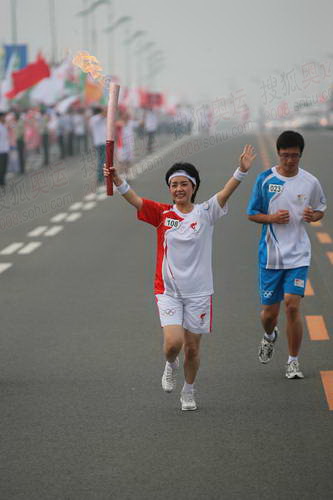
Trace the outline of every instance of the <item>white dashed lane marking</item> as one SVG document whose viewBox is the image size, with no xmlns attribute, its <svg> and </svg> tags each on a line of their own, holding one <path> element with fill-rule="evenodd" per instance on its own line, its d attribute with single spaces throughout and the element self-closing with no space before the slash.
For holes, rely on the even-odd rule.
<svg viewBox="0 0 333 500">
<path fill-rule="evenodd" d="M 82 208 L 83 203 L 81 202 L 77 202 L 73 204 L 69 207 L 69 210 L 73 210 L 76 211 Z"/>
<path fill-rule="evenodd" d="M 40 242 L 33 242 L 29 243 L 18 252 L 18 254 L 22 255 L 26 255 L 31 253 L 42 245 L 42 243 Z"/>
<path fill-rule="evenodd" d="M 30 237 L 37 237 L 39 236 L 47 230 L 49 228 L 46 226 L 40 226 L 29 232 L 27 236 Z"/>
<path fill-rule="evenodd" d="M 96 195 L 95 193 L 91 193 L 87 195 L 83 198 L 87 201 L 91 201 L 96 199 Z"/>
<path fill-rule="evenodd" d="M 0 263 L 0 274 L 4 272 L 12 266 L 12 263 Z"/>
<path fill-rule="evenodd" d="M 68 222 L 73 222 L 79 219 L 82 215 L 80 212 L 75 212 L 71 214 L 65 219 Z"/>
<path fill-rule="evenodd" d="M 90 210 L 92 209 L 97 205 L 96 202 L 92 201 L 91 202 L 85 203 L 82 208 L 84 209 L 82 210 Z"/>
<path fill-rule="evenodd" d="M 44 236 L 51 237 L 49 236 L 53 236 L 57 234 L 61 231 L 63 230 L 64 226 L 56 226 L 56 225 L 52 227 L 46 232 L 45 232 Z"/>
<path fill-rule="evenodd" d="M 2 255 L 10 255 L 14 253 L 24 245 L 24 243 L 19 242 L 15 242 L 3 249 L 0 253 Z"/>
<path fill-rule="evenodd" d="M 3 249 L 0 253 L 0 255 L 10 255 L 18 251 L 18 254 L 23 255 L 29 254 L 41 246 L 42 242 L 31 242 L 26 245 L 22 242 L 14 242 Z M 74 203 L 69 208 L 69 210 L 77 210 L 81 208 L 86 211 L 95 208 L 97 204 L 95 201 L 89 201 L 92 200 L 103 200 L 107 198 L 104 187 L 98 189 L 99 194 L 91 193 L 85 197 L 85 200 L 89 200 L 87 203 L 79 202 Z M 64 226 L 57 225 L 50 228 L 47 226 L 39 226 L 30 231 L 27 235 L 29 237 L 38 237 L 42 235 L 49 237 L 54 236 L 63 230 Z M 73 212 L 69 214 L 64 212 L 56 215 L 50 219 L 53 223 L 64 221 L 69 222 L 73 222 L 82 217 L 82 212 Z M 0 266 L 0 273 L 11 267 L 12 263 L 2 263 Z"/>
<path fill-rule="evenodd" d="M 60 213 L 56 215 L 50 219 L 51 221 L 52 222 L 57 223 L 62 221 L 69 215 L 66 213 Z"/>
<path fill-rule="evenodd" d="M 98 194 L 97 196 L 97 200 L 102 201 L 108 198 L 108 195 L 105 193 L 101 193 L 103 194 Z"/>
</svg>

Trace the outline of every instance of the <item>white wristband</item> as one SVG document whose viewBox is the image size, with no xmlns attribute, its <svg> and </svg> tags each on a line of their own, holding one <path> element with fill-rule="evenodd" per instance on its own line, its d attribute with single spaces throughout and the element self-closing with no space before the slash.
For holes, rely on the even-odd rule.
<svg viewBox="0 0 333 500">
<path fill-rule="evenodd" d="M 117 185 L 117 189 L 119 193 L 119 194 L 123 195 L 127 193 L 130 188 L 130 187 L 126 180 L 124 180 L 122 184 L 118 186 Z"/>
<path fill-rule="evenodd" d="M 241 171 L 239 167 L 238 167 L 233 174 L 233 177 L 240 182 L 248 175 L 248 172 L 245 172 Z"/>
</svg>

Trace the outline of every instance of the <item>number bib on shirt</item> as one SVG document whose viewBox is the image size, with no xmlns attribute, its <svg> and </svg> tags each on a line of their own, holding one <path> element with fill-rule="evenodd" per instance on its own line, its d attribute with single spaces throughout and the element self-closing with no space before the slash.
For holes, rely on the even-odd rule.
<svg viewBox="0 0 333 500">
<path fill-rule="evenodd" d="M 269 192 L 280 193 L 283 191 L 283 186 L 279 184 L 269 184 Z"/>
<path fill-rule="evenodd" d="M 182 222 L 176 219 L 170 218 L 166 218 L 164 222 L 164 224 L 165 226 L 170 228 L 177 229 L 180 227 L 181 223 Z"/>
</svg>

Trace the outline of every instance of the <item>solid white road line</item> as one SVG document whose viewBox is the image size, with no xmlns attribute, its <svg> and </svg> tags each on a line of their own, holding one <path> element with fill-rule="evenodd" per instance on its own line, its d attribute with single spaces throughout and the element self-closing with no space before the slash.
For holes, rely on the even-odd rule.
<svg viewBox="0 0 333 500">
<path fill-rule="evenodd" d="M 62 221 L 69 215 L 66 213 L 60 213 L 50 219 L 51 222 L 57 223 Z"/>
<path fill-rule="evenodd" d="M 29 243 L 18 252 L 18 254 L 25 255 L 29 254 L 31 253 L 42 245 L 42 243 L 40 242 L 33 242 Z"/>
<path fill-rule="evenodd" d="M 82 210 L 90 210 L 92 209 L 97 205 L 96 202 L 92 201 L 91 202 L 85 203 L 82 208 L 84 209 Z"/>
<path fill-rule="evenodd" d="M 67 222 L 73 222 L 79 219 L 82 215 L 80 212 L 75 212 L 71 214 L 65 219 L 66 221 Z"/>
<path fill-rule="evenodd" d="M 31 231 L 26 235 L 29 237 L 37 237 L 39 236 L 49 228 L 46 226 L 38 226 L 38 227 Z"/>
<path fill-rule="evenodd" d="M 91 201 L 96 199 L 96 195 L 95 193 L 91 193 L 87 195 L 83 198 L 87 201 Z"/>
<path fill-rule="evenodd" d="M 0 263 L 0 274 L 2 273 L 12 266 L 12 263 Z"/>
<path fill-rule="evenodd" d="M 0 253 L 0 255 L 10 255 L 14 253 L 20 248 L 24 246 L 24 243 L 19 242 L 15 242 L 3 249 Z"/>
<path fill-rule="evenodd" d="M 69 210 L 73 210 L 76 211 L 82 208 L 83 203 L 81 202 L 77 202 L 73 204 L 69 207 Z"/>
<path fill-rule="evenodd" d="M 63 230 L 64 226 L 58 226 L 56 225 L 52 227 L 46 232 L 45 232 L 44 236 L 53 236 L 57 234 L 61 231 Z"/>
</svg>

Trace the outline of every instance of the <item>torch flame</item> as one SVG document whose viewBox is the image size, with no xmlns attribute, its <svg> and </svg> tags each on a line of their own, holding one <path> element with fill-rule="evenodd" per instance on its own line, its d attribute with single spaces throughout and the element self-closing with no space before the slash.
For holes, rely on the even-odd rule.
<svg viewBox="0 0 333 500">
<path fill-rule="evenodd" d="M 102 67 L 96 57 L 91 55 L 86 51 L 79 51 L 74 57 L 72 61 L 73 64 L 81 69 L 84 73 L 90 73 L 95 80 L 99 80 L 103 78 L 102 71 Z"/>
</svg>

